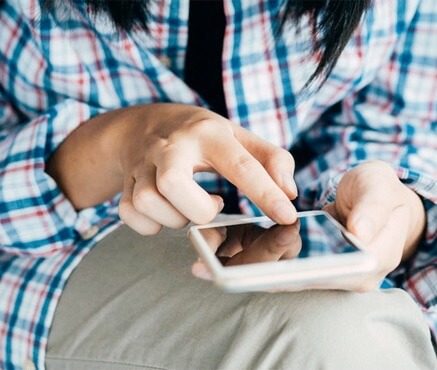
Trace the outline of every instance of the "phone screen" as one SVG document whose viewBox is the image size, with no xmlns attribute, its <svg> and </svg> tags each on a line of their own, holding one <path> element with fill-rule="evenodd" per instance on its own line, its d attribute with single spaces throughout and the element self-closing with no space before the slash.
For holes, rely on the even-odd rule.
<svg viewBox="0 0 437 370">
<path fill-rule="evenodd" d="M 316 256 L 326 256 L 336 254 L 354 253 L 360 250 L 351 239 L 354 239 L 342 226 L 325 214 L 316 214 L 318 215 L 301 216 L 295 224 L 283 226 L 272 222 L 250 223 L 201 229 L 199 231 L 217 257 L 224 266 L 232 266 L 243 264 L 269 262 L 282 260 L 303 259 Z"/>
</svg>

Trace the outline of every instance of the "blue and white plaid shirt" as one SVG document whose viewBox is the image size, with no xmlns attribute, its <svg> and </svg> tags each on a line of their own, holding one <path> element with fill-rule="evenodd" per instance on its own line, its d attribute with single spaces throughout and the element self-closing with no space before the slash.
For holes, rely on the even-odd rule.
<svg viewBox="0 0 437 370">
<path fill-rule="evenodd" d="M 205 102 L 183 82 L 184 64 L 188 33 L 189 0 L 153 0 L 149 33 L 137 28 L 130 33 L 116 31 L 105 17 L 93 18 L 79 0 L 74 7 L 66 1 L 54 15 L 41 14 L 38 0 L 6 0 L 0 14 L 0 369 L 19 369 L 26 359 L 31 359 L 39 369 L 43 369 L 48 334 L 58 300 L 69 275 L 92 246 L 120 224 L 117 214 L 117 198 L 96 207 L 77 212 L 52 179 L 44 171 L 46 160 L 69 133 L 91 117 L 107 110 L 143 103 L 172 102 L 206 106 Z M 309 34 L 304 31 L 297 35 L 289 29 L 277 41 L 274 34 L 280 9 L 278 0 L 225 0 L 226 27 L 223 55 L 223 81 L 229 119 L 275 144 L 288 149 L 297 143 L 313 156 L 296 174 L 300 209 L 317 209 L 334 199 L 336 187 L 344 172 L 363 161 L 376 158 L 390 163 L 403 181 L 423 198 L 427 211 L 427 232 L 417 254 L 392 274 L 392 284 L 406 290 L 419 305 L 434 332 L 437 326 L 437 2 L 433 0 L 376 0 L 343 53 L 334 71 L 318 93 L 297 100 L 298 94 L 312 72 L 316 62 L 306 57 L 310 51 Z M 226 182 L 211 174 L 198 176 L 198 180 L 211 192 L 226 192 Z M 241 193 L 241 209 L 250 215 L 260 213 Z"/>
</svg>

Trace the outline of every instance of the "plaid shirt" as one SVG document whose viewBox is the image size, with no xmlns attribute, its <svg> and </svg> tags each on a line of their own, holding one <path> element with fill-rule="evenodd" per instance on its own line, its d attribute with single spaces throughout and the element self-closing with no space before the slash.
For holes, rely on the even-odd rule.
<svg viewBox="0 0 437 370">
<path fill-rule="evenodd" d="M 39 369 L 43 369 L 48 333 L 57 303 L 68 276 L 93 245 L 120 224 L 117 214 L 118 197 L 99 206 L 77 212 L 44 170 L 46 160 L 69 133 L 91 117 L 108 110 L 142 103 L 171 102 L 208 106 L 183 80 L 188 24 L 189 0 L 172 0 L 152 1 L 149 33 L 137 28 L 130 33 L 116 31 L 104 16 L 94 19 L 78 0 L 73 10 L 67 1 L 52 15 L 42 14 L 37 0 L 6 0 L 0 14 L 0 369 L 20 368 L 26 359 L 31 359 Z M 427 212 L 427 232 L 417 254 L 392 274 L 392 284 L 406 290 L 419 305 L 435 332 L 437 325 L 437 37 L 437 2 L 433 0 L 376 0 L 347 46 L 331 76 L 319 92 L 298 98 L 298 93 L 314 69 L 316 61 L 306 58 L 310 52 L 309 33 L 304 31 L 297 35 L 288 29 L 276 41 L 274 32 L 281 9 L 277 0 L 225 0 L 226 26 L 223 55 L 223 81 L 228 113 L 231 120 L 283 148 L 299 145 L 307 155 L 306 162 L 295 174 L 300 193 L 298 206 L 302 209 L 317 209 L 334 199 L 337 185 L 345 171 L 365 160 L 380 159 L 392 164 L 402 181 L 422 196 Z M 211 192 L 226 193 L 227 182 L 213 175 L 199 174 L 196 179 Z M 242 211 L 257 216 L 260 211 L 240 193 Z"/>
</svg>

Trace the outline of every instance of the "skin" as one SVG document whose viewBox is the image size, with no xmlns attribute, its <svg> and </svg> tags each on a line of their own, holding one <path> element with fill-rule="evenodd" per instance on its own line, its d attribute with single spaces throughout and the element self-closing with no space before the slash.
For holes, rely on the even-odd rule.
<svg viewBox="0 0 437 370">
<path fill-rule="evenodd" d="M 356 279 L 343 279 L 327 285 L 320 284 L 288 289 L 294 291 L 306 289 L 339 289 L 360 292 L 370 291 L 378 288 L 382 279 L 402 262 L 411 257 L 414 253 L 423 235 L 426 220 L 424 207 L 419 197 L 411 190 L 402 184 L 391 167 L 382 161 L 369 161 L 358 166 L 346 173 L 340 182 L 337 191 L 336 201 L 327 205 L 324 209 L 348 228 L 353 234 L 359 238 L 368 252 L 374 255 L 377 264 L 374 275 Z M 236 255 L 228 261 L 226 265 L 234 264 L 235 257 L 239 258 L 239 263 L 255 263 L 261 260 L 268 261 L 278 260 L 282 250 L 277 248 L 268 248 L 254 255 L 254 249 L 243 248 L 242 252 Z M 198 260 L 193 266 L 192 270 L 194 275 L 207 280 L 211 279 L 211 275 L 202 261 Z M 216 243 L 210 245 L 220 245 L 225 236 L 219 241 L 216 235 Z M 239 242 L 244 246 L 244 237 L 240 237 Z"/>
<path fill-rule="evenodd" d="M 129 226 L 142 235 L 156 234 L 162 226 L 177 228 L 184 227 L 191 221 L 200 224 L 210 222 L 222 210 L 223 202 L 220 197 L 206 193 L 192 180 L 193 173 L 204 171 L 219 172 L 239 188 L 253 201 L 260 206 L 267 215 L 280 224 L 290 224 L 296 221 L 296 211 L 290 201 L 296 197 L 297 191 L 293 178 L 294 161 L 290 153 L 269 143 L 218 115 L 203 108 L 174 104 L 154 104 L 116 110 L 96 117 L 83 124 L 64 141 L 47 163 L 46 172 L 52 176 L 77 209 L 83 209 L 100 203 L 123 191 L 119 209 L 120 216 Z"/>
<path fill-rule="evenodd" d="M 369 161 L 358 166 L 346 173 L 342 179 L 337 190 L 336 201 L 324 208 L 346 226 L 348 230 L 359 238 L 370 253 L 374 254 L 378 263 L 376 275 L 364 281 L 352 281 L 347 290 L 366 291 L 378 288 L 382 279 L 402 262 L 408 260 L 414 253 L 423 236 L 426 224 L 426 213 L 420 197 L 410 189 L 401 183 L 393 169 L 386 163 L 379 161 Z"/>
<path fill-rule="evenodd" d="M 281 225 L 292 225 L 296 220 L 296 211 L 290 201 L 297 196 L 297 189 L 293 179 L 294 161 L 289 152 L 273 145 L 224 118 L 203 108 L 174 104 L 150 104 L 116 110 L 98 116 L 86 122 L 68 136 L 48 161 L 46 171 L 57 183 L 78 210 L 99 204 L 122 192 L 119 213 L 123 221 L 134 230 L 143 235 L 154 235 L 163 227 L 182 228 L 191 221 L 198 224 L 209 223 L 223 209 L 223 200 L 218 196 L 208 194 L 193 181 L 192 174 L 202 171 L 218 172 L 234 184 L 268 216 Z M 325 208 L 362 241 L 367 249 L 377 257 L 378 272 L 370 279 L 339 284 L 336 288 L 358 291 L 367 291 L 377 287 L 381 279 L 413 254 L 423 234 L 426 222 L 425 211 L 419 196 L 401 183 L 389 165 L 379 161 L 372 161 L 361 164 L 345 174 L 339 185 L 335 202 Z M 260 248 L 249 248 L 250 253 L 238 256 L 248 263 L 259 260 L 257 249 L 264 259 L 269 252 Z M 202 263 L 193 265 L 193 272 L 196 276 L 209 278 Z"/>
</svg>

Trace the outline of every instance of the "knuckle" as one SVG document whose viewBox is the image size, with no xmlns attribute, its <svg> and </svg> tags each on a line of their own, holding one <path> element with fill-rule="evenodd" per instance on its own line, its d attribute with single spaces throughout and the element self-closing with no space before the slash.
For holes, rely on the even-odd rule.
<svg viewBox="0 0 437 370">
<path fill-rule="evenodd" d="M 157 193 L 151 189 L 146 188 L 142 188 L 134 192 L 132 199 L 133 207 L 137 210 L 142 213 L 147 213 L 148 210 L 154 208 L 154 204 L 156 204 L 159 197 Z"/>
<path fill-rule="evenodd" d="M 252 158 L 247 155 L 240 155 L 232 159 L 231 165 L 234 170 L 236 174 L 244 174 L 251 171 L 252 170 L 256 167 L 256 161 Z"/>
<path fill-rule="evenodd" d="M 190 134 L 194 134 L 197 136 L 208 136 L 216 132 L 217 122 L 216 120 L 209 118 L 200 118 L 190 123 L 190 129 L 189 127 Z"/>
<path fill-rule="evenodd" d="M 160 166 L 169 166 L 173 163 L 174 159 L 178 157 L 183 149 L 183 144 L 186 139 L 187 135 L 187 130 L 182 128 L 169 133 L 167 137 L 163 138 L 157 138 L 158 144 L 154 144 L 157 146 L 155 164 L 158 164 Z"/>
<path fill-rule="evenodd" d="M 163 137 L 156 135 L 149 135 L 146 139 L 144 145 L 152 151 L 160 151 L 168 145 L 169 139 L 168 137 Z"/>
<path fill-rule="evenodd" d="M 173 137 L 172 137 L 168 139 L 166 143 L 161 145 L 160 150 L 160 156 L 166 160 L 166 161 L 171 160 L 171 159 L 174 155 L 177 149 L 176 145 L 177 139 Z"/>
<path fill-rule="evenodd" d="M 158 190 L 161 194 L 168 194 L 172 192 L 176 187 L 177 189 L 179 182 L 180 184 L 181 176 L 180 171 L 174 168 L 170 168 L 162 172 L 157 175 L 156 183 Z"/>
<path fill-rule="evenodd" d="M 373 159 L 365 162 L 355 168 L 354 170 L 361 174 L 363 178 L 367 178 L 371 180 L 386 181 L 390 181 L 394 179 L 398 179 L 397 175 L 395 171 L 392 166 L 388 164 L 388 163 L 378 159 Z M 385 175 L 382 178 L 381 174 Z"/>
<path fill-rule="evenodd" d="M 283 173 L 287 173 L 292 176 L 295 170 L 295 161 L 291 153 L 281 148 L 277 147 L 268 155 L 267 159 L 261 161 L 266 170 L 270 173 L 277 173 L 279 169 Z"/>
<path fill-rule="evenodd" d="M 278 147 L 274 152 L 271 161 L 285 163 L 293 167 L 295 166 L 295 162 L 294 158 L 290 152 L 284 149 Z"/>
<path fill-rule="evenodd" d="M 279 242 L 275 242 L 277 243 L 267 243 L 267 245 L 265 247 L 265 252 L 270 256 L 276 256 L 282 254 L 286 251 L 287 251 L 287 245 L 282 244 Z"/>
<path fill-rule="evenodd" d="M 270 186 L 265 189 L 261 189 L 257 194 L 258 199 L 265 200 L 270 200 L 265 204 L 268 204 L 268 208 L 267 208 L 270 212 L 274 212 L 274 206 L 278 201 L 282 201 L 282 199 L 280 193 L 279 193 L 277 188 L 271 187 Z"/>
<path fill-rule="evenodd" d="M 128 201 L 122 198 L 119 203 L 118 208 L 118 214 L 122 221 L 126 223 L 130 218 L 131 212 L 133 207 L 131 203 Z"/>
</svg>

